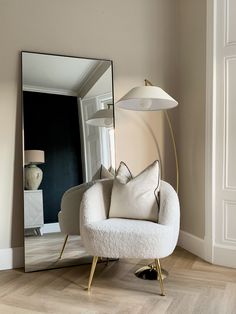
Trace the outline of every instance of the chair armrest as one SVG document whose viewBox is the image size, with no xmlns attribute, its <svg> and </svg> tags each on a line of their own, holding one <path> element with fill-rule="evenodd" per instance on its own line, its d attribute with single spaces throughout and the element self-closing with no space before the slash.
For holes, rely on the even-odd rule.
<svg viewBox="0 0 236 314">
<path fill-rule="evenodd" d="M 176 192 L 171 185 L 164 181 L 161 181 L 160 192 L 160 205 L 159 218 L 158 223 L 162 225 L 168 226 L 170 227 L 171 245 L 171 250 L 173 251 L 177 243 L 179 234 L 180 224 L 180 208 L 178 196 Z"/>
<path fill-rule="evenodd" d="M 170 184 L 164 181 L 161 181 L 160 192 L 160 201 L 159 220 L 159 224 L 167 225 L 171 226 L 175 225 L 179 226 L 180 214 L 180 209 L 178 196 L 176 192 Z"/>
<path fill-rule="evenodd" d="M 95 183 L 91 181 L 91 182 L 86 183 L 75 186 L 67 190 L 63 195 L 61 201 L 61 210 L 58 214 L 58 219 L 60 227 L 62 233 L 70 235 L 76 235 L 80 234 L 80 225 L 79 220 L 80 212 L 79 214 L 81 200 L 85 191 Z"/>
<path fill-rule="evenodd" d="M 80 222 L 81 232 L 84 225 L 103 220 L 107 219 L 110 207 L 111 193 L 113 183 L 113 179 L 107 179 L 103 180 L 98 181 L 84 193 L 80 207 Z"/>
</svg>

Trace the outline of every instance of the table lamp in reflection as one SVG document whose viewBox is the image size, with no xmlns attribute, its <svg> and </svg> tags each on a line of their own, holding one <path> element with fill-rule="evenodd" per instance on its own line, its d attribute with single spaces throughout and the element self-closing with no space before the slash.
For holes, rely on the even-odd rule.
<svg viewBox="0 0 236 314">
<path fill-rule="evenodd" d="M 26 190 L 37 190 L 41 183 L 42 182 L 43 174 L 42 170 L 36 165 L 41 164 L 45 162 L 45 158 L 44 151 L 40 150 L 25 150 L 24 154 L 25 170 L 25 181 L 24 185 Z"/>
</svg>

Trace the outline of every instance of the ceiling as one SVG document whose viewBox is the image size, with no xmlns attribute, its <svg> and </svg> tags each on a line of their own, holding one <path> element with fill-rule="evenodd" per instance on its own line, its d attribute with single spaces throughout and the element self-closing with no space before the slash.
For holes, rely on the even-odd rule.
<svg viewBox="0 0 236 314">
<path fill-rule="evenodd" d="M 23 91 L 30 91 L 50 93 L 68 95 L 79 96 L 78 94 L 89 79 L 103 63 L 109 62 L 110 67 L 103 73 L 102 71 L 100 77 L 96 78 L 90 87 L 90 90 L 85 92 L 91 97 L 98 93 L 100 94 L 110 92 L 112 91 L 111 70 L 110 62 L 108 61 L 61 56 L 24 52 L 22 57 L 23 85 Z"/>
<path fill-rule="evenodd" d="M 112 91 L 112 74 L 111 67 L 109 67 L 105 72 L 89 91 L 86 95 L 85 98 L 92 98 L 99 95 L 111 93 Z"/>
</svg>

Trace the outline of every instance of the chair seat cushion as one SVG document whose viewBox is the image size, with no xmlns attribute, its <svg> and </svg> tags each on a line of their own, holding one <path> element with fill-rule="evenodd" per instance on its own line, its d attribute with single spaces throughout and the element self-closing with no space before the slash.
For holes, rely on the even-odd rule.
<svg viewBox="0 0 236 314">
<path fill-rule="evenodd" d="M 161 258 L 172 253 L 173 249 L 173 236 L 171 228 L 154 222 L 138 220 L 117 218 L 111 218 L 104 220 L 88 224 L 83 226 L 83 241 L 89 253 L 93 255 L 114 258 Z"/>
</svg>

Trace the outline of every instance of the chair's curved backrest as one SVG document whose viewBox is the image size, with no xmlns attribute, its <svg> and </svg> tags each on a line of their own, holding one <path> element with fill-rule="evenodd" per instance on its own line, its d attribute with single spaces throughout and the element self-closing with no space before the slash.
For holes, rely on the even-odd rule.
<svg viewBox="0 0 236 314">
<path fill-rule="evenodd" d="M 96 182 L 109 180 L 112 181 L 112 179 L 102 179 L 100 180 L 96 180 L 81 184 L 82 185 L 75 186 L 67 190 L 63 195 L 61 201 L 61 210 L 58 214 L 58 219 L 61 232 L 67 235 L 79 235 L 80 233 L 80 206 L 81 202 L 84 192 L 96 183 Z"/>
<path fill-rule="evenodd" d="M 81 234 L 83 231 L 82 229 L 84 225 L 90 224 L 94 222 L 107 219 L 109 214 L 110 205 L 113 182 L 113 179 L 103 179 L 105 180 L 100 180 L 84 193 L 80 208 L 80 220 Z"/>
<path fill-rule="evenodd" d="M 70 235 L 80 235 L 80 206 L 83 196 L 84 192 L 87 190 L 97 182 L 99 181 L 103 184 L 103 181 L 112 181 L 112 179 L 105 179 L 103 180 L 97 180 L 82 184 L 71 188 L 65 192 L 62 198 L 61 203 L 61 210 L 58 215 L 59 222 L 60 228 L 62 233 Z M 164 224 L 173 225 L 175 230 L 175 234 L 174 238 L 178 238 L 179 224 L 179 206 L 178 197 L 172 186 L 165 181 L 161 180 L 160 193 L 160 202 L 159 223 Z M 105 186 L 109 187 L 109 193 L 111 193 L 111 185 L 104 182 L 104 188 Z"/>
<path fill-rule="evenodd" d="M 61 200 L 61 210 L 58 214 L 58 218 L 60 227 L 62 233 L 69 235 L 79 235 L 80 233 L 80 227 L 79 229 L 80 224 L 79 219 L 80 215 L 79 211 L 82 198 L 85 191 L 94 184 L 94 181 L 90 181 L 92 182 L 85 183 L 71 188 L 64 193 Z"/>
</svg>

